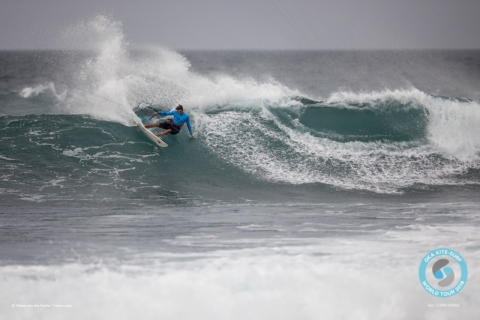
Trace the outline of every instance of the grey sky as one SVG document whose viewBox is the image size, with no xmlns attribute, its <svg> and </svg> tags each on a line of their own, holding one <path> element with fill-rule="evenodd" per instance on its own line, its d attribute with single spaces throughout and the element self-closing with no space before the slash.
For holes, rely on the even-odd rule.
<svg viewBox="0 0 480 320">
<path fill-rule="evenodd" d="M 166 0 L 160 1 L 138 0 L 134 1 L 94 0 L 71 1 L 65 0 L 2 0 L 0 7 L 0 49 L 38 49 L 61 48 L 58 39 L 64 29 L 82 20 L 92 19 L 96 14 L 105 14 L 122 23 L 125 36 L 132 45 L 157 45 L 178 49 L 416 49 L 429 48 L 442 49 L 480 48 L 480 1 L 476 0 L 277 0 Z"/>
</svg>

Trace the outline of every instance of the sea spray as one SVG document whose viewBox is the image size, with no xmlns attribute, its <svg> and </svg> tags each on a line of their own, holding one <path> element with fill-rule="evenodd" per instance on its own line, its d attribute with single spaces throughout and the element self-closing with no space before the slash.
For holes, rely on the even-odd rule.
<svg viewBox="0 0 480 320">
<path fill-rule="evenodd" d="M 183 55 L 170 50 L 157 47 L 145 47 L 144 51 L 135 55 L 130 52 L 129 44 L 125 38 L 121 25 L 104 16 L 98 16 L 91 20 L 83 22 L 69 29 L 67 40 L 72 43 L 77 43 L 86 38 L 85 47 L 93 50 L 93 56 L 85 60 L 75 73 L 75 81 L 69 88 L 69 94 L 64 106 L 74 114 L 87 114 L 98 119 L 116 121 L 130 126 L 129 113 L 143 103 L 156 105 L 167 110 L 179 103 L 184 104 L 188 109 L 196 111 L 218 105 L 224 105 L 234 101 L 257 100 L 269 100 L 274 101 L 301 94 L 297 91 L 290 89 L 278 82 L 259 82 L 253 79 L 239 79 L 233 76 L 223 74 L 207 77 L 190 71 L 190 63 Z"/>
</svg>

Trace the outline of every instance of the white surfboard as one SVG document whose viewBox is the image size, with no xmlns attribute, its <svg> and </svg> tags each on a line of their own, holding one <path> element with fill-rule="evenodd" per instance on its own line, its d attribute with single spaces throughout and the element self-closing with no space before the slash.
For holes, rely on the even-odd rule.
<svg viewBox="0 0 480 320">
<path fill-rule="evenodd" d="M 137 125 L 141 132 L 145 134 L 146 137 L 160 147 L 168 147 L 168 146 L 165 142 L 155 135 L 149 130 L 146 128 L 145 127 L 141 120 L 137 117 L 135 117 L 134 120 L 135 124 Z"/>
</svg>

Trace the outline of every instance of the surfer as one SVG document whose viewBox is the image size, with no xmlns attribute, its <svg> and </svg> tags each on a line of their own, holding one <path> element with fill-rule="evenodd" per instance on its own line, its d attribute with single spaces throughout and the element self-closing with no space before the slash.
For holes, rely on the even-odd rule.
<svg viewBox="0 0 480 320">
<path fill-rule="evenodd" d="M 172 134 L 174 135 L 180 132 L 181 128 L 186 123 L 191 138 L 196 138 L 194 137 L 190 122 L 189 117 L 183 110 L 183 106 L 179 104 L 176 106 L 174 110 L 167 112 L 159 112 L 155 111 L 152 117 L 156 116 L 158 114 L 164 116 L 172 115 L 175 117 L 172 119 L 168 119 L 167 121 L 159 123 L 154 123 L 146 124 L 145 127 L 146 128 L 158 127 L 164 129 L 166 130 L 155 134 L 156 136 L 161 137 L 168 134 Z"/>
</svg>

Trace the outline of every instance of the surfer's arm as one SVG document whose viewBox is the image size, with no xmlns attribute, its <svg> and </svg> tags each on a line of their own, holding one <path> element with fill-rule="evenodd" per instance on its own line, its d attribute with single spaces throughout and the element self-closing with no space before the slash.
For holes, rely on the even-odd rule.
<svg viewBox="0 0 480 320">
<path fill-rule="evenodd" d="M 175 115 L 175 110 L 174 110 L 167 112 L 163 112 L 159 111 L 158 114 L 162 116 L 173 115 Z"/>
<path fill-rule="evenodd" d="M 193 131 L 190 123 L 189 116 L 186 120 L 187 127 L 191 138 L 195 138 L 194 134 L 193 136 Z"/>
</svg>

